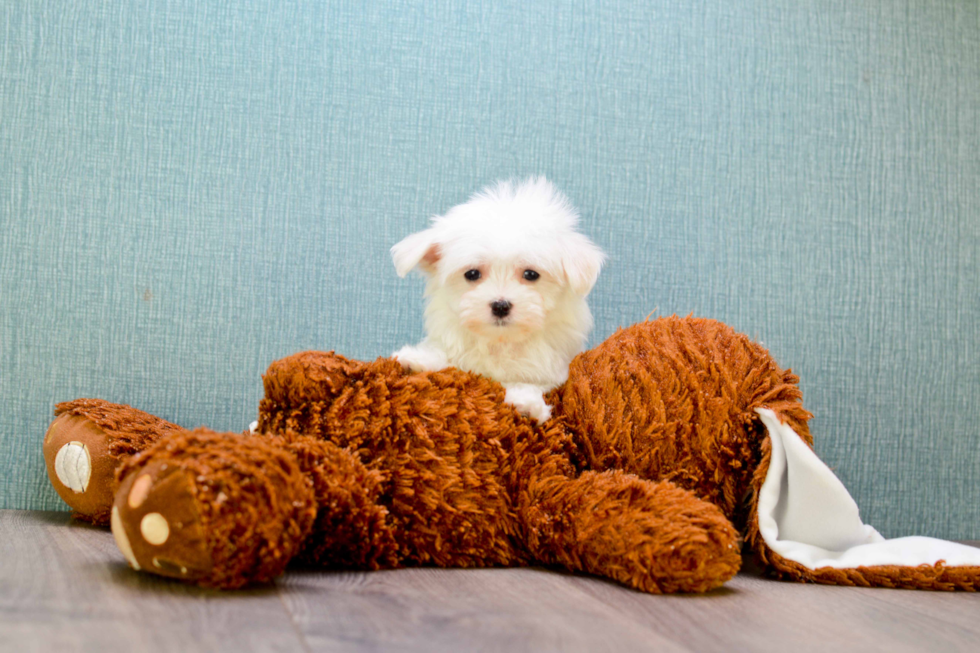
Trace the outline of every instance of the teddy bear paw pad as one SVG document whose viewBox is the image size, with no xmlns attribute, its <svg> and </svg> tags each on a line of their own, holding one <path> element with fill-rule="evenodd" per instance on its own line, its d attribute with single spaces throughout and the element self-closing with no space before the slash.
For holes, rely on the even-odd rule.
<svg viewBox="0 0 980 653">
<path fill-rule="evenodd" d="M 59 481 L 75 493 L 82 493 L 87 489 L 91 475 L 91 457 L 85 444 L 77 441 L 72 441 L 61 446 L 56 455 L 54 465 L 55 473 Z"/>
</svg>

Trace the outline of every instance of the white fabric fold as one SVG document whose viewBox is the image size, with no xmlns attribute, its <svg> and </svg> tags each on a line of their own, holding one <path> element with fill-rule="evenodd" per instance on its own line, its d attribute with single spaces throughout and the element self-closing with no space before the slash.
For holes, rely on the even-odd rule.
<svg viewBox="0 0 980 653">
<path fill-rule="evenodd" d="M 885 565 L 917 566 L 924 564 L 932 565 L 943 560 L 947 566 L 980 566 L 980 549 L 939 539 L 915 536 L 886 540 L 872 527 L 862 522 L 857 505 L 842 483 L 790 426 L 781 423 L 772 410 L 756 409 L 771 438 L 771 455 L 769 468 L 761 489 L 757 506 L 760 532 L 768 547 L 781 556 L 811 569 L 823 567 L 844 568 Z"/>
</svg>

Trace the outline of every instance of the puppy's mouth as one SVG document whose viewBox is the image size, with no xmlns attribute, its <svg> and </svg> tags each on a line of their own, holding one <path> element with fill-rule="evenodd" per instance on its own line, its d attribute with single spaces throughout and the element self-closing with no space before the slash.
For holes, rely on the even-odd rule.
<svg viewBox="0 0 980 653">
<path fill-rule="evenodd" d="M 509 316 L 501 318 L 496 317 L 484 320 L 481 324 L 470 327 L 472 331 L 488 341 L 500 343 L 514 343 L 522 341 L 531 335 L 532 330 Z"/>
</svg>

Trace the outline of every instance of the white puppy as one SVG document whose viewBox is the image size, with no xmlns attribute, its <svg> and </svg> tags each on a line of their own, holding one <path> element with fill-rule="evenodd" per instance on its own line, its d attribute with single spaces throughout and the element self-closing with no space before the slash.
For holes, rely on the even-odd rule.
<svg viewBox="0 0 980 653">
<path fill-rule="evenodd" d="M 506 401 L 528 416 L 543 422 L 552 413 L 542 394 L 566 381 L 570 360 L 581 351 L 594 321 L 584 298 L 594 286 L 605 257 L 599 248 L 576 230 L 578 215 L 567 199 L 544 178 L 533 178 L 520 183 L 501 182 L 478 193 L 441 216 L 434 217 L 429 229 L 408 236 L 390 250 L 399 277 L 418 267 L 427 275 L 426 337 L 418 346 L 406 346 L 393 354 L 405 367 L 414 371 L 436 370 L 451 366 L 490 377 L 506 387 Z"/>
</svg>

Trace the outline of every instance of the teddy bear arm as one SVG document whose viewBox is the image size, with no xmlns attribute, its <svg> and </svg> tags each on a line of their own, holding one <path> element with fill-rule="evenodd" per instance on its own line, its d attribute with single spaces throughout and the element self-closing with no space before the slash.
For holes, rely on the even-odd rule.
<svg viewBox="0 0 980 653">
<path fill-rule="evenodd" d="M 555 477 L 529 483 L 520 512 L 527 545 L 532 556 L 544 563 L 563 566 L 569 569 L 607 577 L 634 588 L 653 593 L 705 591 L 721 585 L 736 574 L 741 562 L 738 534 L 719 508 L 668 482 L 656 483 L 617 470 L 602 472 L 586 472 L 574 479 Z"/>
</svg>

